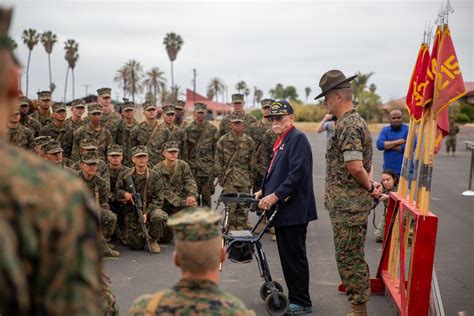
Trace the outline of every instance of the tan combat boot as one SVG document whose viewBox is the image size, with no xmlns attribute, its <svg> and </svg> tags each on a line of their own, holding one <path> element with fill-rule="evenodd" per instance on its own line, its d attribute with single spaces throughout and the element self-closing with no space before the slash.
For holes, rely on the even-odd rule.
<svg viewBox="0 0 474 316">
<path fill-rule="evenodd" d="M 346 315 L 349 316 L 368 316 L 367 309 L 367 307 L 365 303 L 361 304 L 352 304 L 352 305 L 350 312 Z"/>
<path fill-rule="evenodd" d="M 106 257 L 119 257 L 120 253 L 117 251 L 113 249 L 112 249 L 111 245 L 107 242 L 105 242 L 103 248 L 103 255 Z"/>
<path fill-rule="evenodd" d="M 156 240 L 152 240 L 151 242 L 150 240 L 150 251 L 155 254 L 157 254 L 161 252 L 161 249 L 159 245 Z"/>
</svg>

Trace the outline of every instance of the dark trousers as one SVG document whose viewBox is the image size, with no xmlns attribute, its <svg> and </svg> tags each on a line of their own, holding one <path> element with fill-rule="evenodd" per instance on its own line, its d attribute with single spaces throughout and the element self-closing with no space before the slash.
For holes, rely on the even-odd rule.
<svg viewBox="0 0 474 316">
<path fill-rule="evenodd" d="M 296 304 L 305 307 L 309 307 L 313 305 L 309 294 L 309 271 L 308 262 L 306 254 L 306 245 L 307 223 L 305 224 L 281 227 L 276 227 L 275 230 L 277 240 L 277 244 L 284 277 L 289 291 L 289 297 L 290 303 Z"/>
</svg>

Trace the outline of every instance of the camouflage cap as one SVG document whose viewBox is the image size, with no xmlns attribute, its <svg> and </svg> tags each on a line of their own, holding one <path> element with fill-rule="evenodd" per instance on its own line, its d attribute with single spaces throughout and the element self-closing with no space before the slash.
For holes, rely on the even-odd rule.
<svg viewBox="0 0 474 316">
<path fill-rule="evenodd" d="M 40 147 L 38 148 L 42 149 L 44 145 L 50 142 L 51 138 L 50 136 L 39 136 L 34 139 L 34 148 Z"/>
<path fill-rule="evenodd" d="M 148 151 L 147 146 L 141 145 L 137 146 L 132 148 L 132 156 L 135 157 L 135 156 L 148 155 Z"/>
<path fill-rule="evenodd" d="M 145 111 L 151 108 L 157 109 L 155 108 L 157 108 L 156 103 L 157 102 L 153 101 L 147 100 L 149 101 L 145 101 L 142 105 L 144 111 L 145 109 Z"/>
<path fill-rule="evenodd" d="M 54 139 L 53 139 L 44 145 L 42 149 L 48 154 L 54 154 L 59 152 L 63 152 L 63 150 L 60 142 Z"/>
<path fill-rule="evenodd" d="M 90 103 L 89 105 L 88 103 L 87 109 L 88 113 L 102 113 L 103 111 L 102 106 L 98 103 Z"/>
<path fill-rule="evenodd" d="M 278 116 L 289 115 L 294 113 L 293 109 L 289 102 L 285 100 L 279 100 L 281 101 L 276 101 L 272 103 L 270 113 L 268 116 Z"/>
<path fill-rule="evenodd" d="M 62 102 L 55 102 L 52 106 L 52 108 L 53 112 L 66 111 L 66 104 Z"/>
<path fill-rule="evenodd" d="M 180 110 L 184 110 L 185 105 L 185 101 L 181 100 L 177 100 L 176 104 L 175 105 L 175 110 L 179 111 Z"/>
<path fill-rule="evenodd" d="M 105 97 L 111 97 L 111 88 L 105 87 L 103 88 L 97 89 L 97 92 L 98 96 Z"/>
<path fill-rule="evenodd" d="M 242 94 L 232 94 L 232 103 L 240 103 L 244 102 L 244 95 Z"/>
<path fill-rule="evenodd" d="M 169 141 L 165 143 L 163 149 L 164 147 L 164 151 L 179 151 L 179 146 L 178 142 L 174 141 Z"/>
<path fill-rule="evenodd" d="M 51 92 L 49 91 L 39 91 L 38 93 L 37 91 L 38 99 L 41 100 L 47 101 L 51 100 Z"/>
<path fill-rule="evenodd" d="M 163 112 L 167 114 L 170 113 L 175 113 L 175 105 L 171 104 L 167 104 L 162 107 Z"/>
<path fill-rule="evenodd" d="M 206 208 L 188 208 L 177 213 L 169 217 L 167 224 L 173 231 L 177 241 L 203 241 L 221 237 L 221 229 L 219 223 L 221 219 L 221 216 L 219 212 Z"/>
<path fill-rule="evenodd" d="M 267 98 L 262 100 L 261 101 L 261 107 L 263 108 L 270 107 L 271 105 L 274 101 L 273 99 Z"/>
<path fill-rule="evenodd" d="M 123 153 L 123 149 L 121 145 L 115 144 L 111 144 L 113 145 L 108 146 L 107 151 L 107 155 L 122 155 Z"/>
<path fill-rule="evenodd" d="M 74 99 L 71 103 L 72 107 L 75 108 L 85 108 L 85 101 L 82 99 Z"/>
<path fill-rule="evenodd" d="M 130 110 L 134 110 L 135 108 L 135 104 L 131 101 L 125 101 L 121 106 L 122 111 Z"/>
<path fill-rule="evenodd" d="M 244 117 L 241 113 L 234 112 L 230 114 L 229 114 L 228 118 L 232 123 L 237 122 L 244 122 Z"/>
<path fill-rule="evenodd" d="M 85 150 L 97 149 L 96 141 L 94 139 L 82 138 L 79 143 L 80 149 L 87 149 Z"/>
<path fill-rule="evenodd" d="M 81 163 L 90 164 L 98 164 L 99 160 L 98 155 L 96 151 L 92 151 L 94 152 L 87 152 L 81 155 Z"/>
<path fill-rule="evenodd" d="M 22 97 L 18 100 L 20 101 L 19 104 L 21 106 L 28 106 L 30 105 L 30 101 L 29 99 L 25 97 Z"/>
<path fill-rule="evenodd" d="M 198 113 L 203 113 L 207 112 L 207 104 L 198 102 L 194 106 L 194 111 Z"/>
</svg>

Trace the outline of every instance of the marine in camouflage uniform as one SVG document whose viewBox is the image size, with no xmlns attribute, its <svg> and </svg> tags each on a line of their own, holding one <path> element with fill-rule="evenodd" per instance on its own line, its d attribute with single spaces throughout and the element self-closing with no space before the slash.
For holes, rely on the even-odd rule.
<svg viewBox="0 0 474 316">
<path fill-rule="evenodd" d="M 52 104 L 51 97 L 51 92 L 49 91 L 41 91 L 37 93 L 38 97 L 38 109 L 37 111 L 32 113 L 31 117 L 38 121 L 41 125 L 42 126 L 44 126 L 51 122 L 51 115 L 50 108 Z"/>
<path fill-rule="evenodd" d="M 131 155 L 132 141 L 131 134 L 134 127 L 138 125 L 138 121 L 134 118 L 135 108 L 135 104 L 127 100 L 121 105 L 121 109 L 123 120 L 123 132 L 122 136 L 123 156 L 123 164 L 129 167 L 133 165 L 131 159 Z"/>
<path fill-rule="evenodd" d="M 244 132 L 247 133 L 250 127 L 257 122 L 257 119 L 251 114 L 245 112 L 244 107 L 245 103 L 243 94 L 232 94 L 232 102 L 234 110 L 231 114 L 236 113 L 240 114 L 243 118 L 243 123 L 244 121 L 245 128 Z M 228 114 L 222 119 L 220 126 L 220 136 L 222 136 L 230 131 L 230 114 Z"/>
<path fill-rule="evenodd" d="M 52 117 L 52 121 L 46 125 L 41 128 L 40 133 L 41 136 L 49 136 L 53 139 L 59 141 L 64 152 L 63 153 L 64 157 L 69 158 L 71 157 L 73 138 L 73 130 L 68 127 L 65 123 L 66 114 L 66 105 L 63 103 L 54 103 L 52 107 L 53 112 Z"/>
<path fill-rule="evenodd" d="M 103 127 L 99 118 L 102 114 L 102 107 L 96 103 L 92 103 L 87 106 L 88 111 L 89 123 L 76 130 L 73 135 L 73 146 L 71 159 L 74 161 L 79 161 L 79 145 L 81 140 L 84 139 L 95 140 L 97 145 L 97 149 L 99 152 L 99 157 L 105 160 L 106 156 L 107 147 L 112 144 L 112 137 L 108 129 Z"/>
<path fill-rule="evenodd" d="M 146 101 L 143 105 L 145 120 L 133 128 L 131 132 L 131 142 L 133 147 L 141 145 L 147 147 L 149 156 L 149 163 L 152 167 L 157 163 L 162 160 L 163 144 L 172 138 L 171 137 L 169 130 L 159 123 L 156 117 L 157 115 L 157 108 L 154 102 L 150 101 Z"/>
<path fill-rule="evenodd" d="M 214 187 L 213 183 L 214 173 L 214 158 L 219 132 L 217 128 L 206 120 L 207 112 L 207 105 L 203 103 L 195 103 L 195 120 L 185 128 L 185 142 L 183 158 L 190 166 L 192 172 L 197 185 L 198 194 L 202 197 L 202 206 L 212 207 L 212 202 L 211 198 L 214 193 Z"/>
<path fill-rule="evenodd" d="M 197 197 L 197 187 L 190 168 L 188 164 L 185 161 L 178 159 L 179 150 L 177 141 L 168 141 L 164 146 L 164 153 L 165 159 L 156 165 L 153 169 L 162 181 L 163 187 L 163 192 L 164 200 L 163 209 L 169 216 L 187 207 L 193 207 L 197 205 L 196 199 Z M 161 239 L 161 242 L 167 243 L 172 240 L 172 231 L 165 225 L 165 230 Z"/>
<path fill-rule="evenodd" d="M 326 161 L 325 206 L 329 213 L 333 229 L 337 267 L 349 301 L 353 305 L 349 315 L 367 315 L 366 304 L 370 295 L 370 279 L 369 268 L 365 260 L 364 249 L 367 230 L 367 219 L 372 206 L 372 198 L 367 188 L 358 183 L 349 171 L 347 164 L 354 162 L 361 162 L 365 173 L 365 180 L 369 183 L 369 175 L 372 164 L 372 139 L 367 124 L 353 107 L 350 81 L 356 76 L 347 79 L 343 73 L 337 70 L 331 70 L 323 75 L 320 82 L 320 86 L 323 91 L 318 97 L 326 95 L 324 103 L 328 108 L 330 113 L 339 116 L 334 132 L 327 145 Z M 371 192 L 375 189 L 373 182 Z"/>
<path fill-rule="evenodd" d="M 20 124 L 31 129 L 34 135 L 34 137 L 37 137 L 41 128 L 42 127 L 40 123 L 29 115 L 29 109 L 30 111 L 29 104 L 30 102 L 28 98 L 22 97 L 20 100 Z"/>
<path fill-rule="evenodd" d="M 95 140 L 89 139 L 82 139 L 80 142 L 79 157 L 80 157 L 84 154 L 89 152 L 93 152 L 98 153 L 96 144 Z M 108 181 L 110 176 L 109 174 L 109 170 L 107 164 L 104 160 L 100 159 L 99 158 L 97 170 L 97 175 L 102 178 Z M 69 167 L 74 170 L 79 171 L 80 171 L 80 167 L 81 161 L 79 160 L 80 161 L 73 162 Z"/>
<path fill-rule="evenodd" d="M 85 101 L 82 99 L 74 99 L 71 104 L 71 107 L 72 115 L 65 120 L 65 125 L 74 132 L 75 131 L 84 125 L 84 121 L 82 117 L 85 109 Z"/>
<path fill-rule="evenodd" d="M 176 104 L 175 105 L 175 112 L 176 110 L 174 124 L 178 127 L 182 129 L 184 129 L 188 126 L 190 122 L 183 120 L 186 118 L 184 117 L 185 111 L 185 101 L 181 100 L 177 100 Z"/>
<path fill-rule="evenodd" d="M 44 146 L 50 142 L 51 138 L 48 136 L 39 136 L 34 139 L 32 149 L 33 147 L 33 150 L 37 155 L 46 160 L 46 155 L 44 151 Z"/>
<path fill-rule="evenodd" d="M 74 169 L 73 171 L 69 166 L 70 166 L 70 161 L 66 158 L 63 157 L 63 150 L 60 143 L 56 140 L 52 139 L 50 141 L 43 146 L 44 153 L 46 154 L 46 159 L 50 162 L 62 168 L 67 168 L 67 170 L 74 173 Z"/>
<path fill-rule="evenodd" d="M 459 132 L 460 131 L 459 126 L 455 123 L 453 119 L 451 119 L 449 123 L 449 132 L 447 136 L 446 137 L 445 146 L 446 144 L 446 155 L 449 155 L 450 151 L 452 151 L 453 158 L 455 156 L 456 146 L 456 136 Z"/>
<path fill-rule="evenodd" d="M 178 142 L 178 147 L 181 152 L 183 152 L 184 146 L 184 130 L 176 125 L 175 124 L 175 114 L 176 116 L 175 106 L 172 104 L 168 104 L 163 107 L 163 123 L 165 127 L 169 130 L 170 134 L 170 140 Z"/>
<path fill-rule="evenodd" d="M 270 99 L 263 99 L 261 103 L 263 118 L 259 121 L 252 125 L 249 129 L 248 135 L 252 138 L 255 143 L 255 152 L 257 168 L 253 180 L 253 192 L 258 192 L 261 188 L 262 182 L 270 161 L 271 159 L 273 145 L 277 138 L 276 134 L 272 131 L 272 123 L 265 117 L 269 115 L 270 107 L 274 100 Z"/>
<path fill-rule="evenodd" d="M 119 179 L 123 179 L 125 175 L 130 169 L 122 164 L 123 158 L 123 150 L 121 146 L 116 144 L 114 144 L 108 147 L 108 155 L 107 157 L 108 161 L 107 165 L 110 176 L 109 180 L 110 186 L 110 191 L 109 204 L 112 210 L 117 216 L 117 226 L 115 231 L 115 235 L 120 241 L 123 245 L 127 246 L 126 236 L 125 219 L 123 212 L 120 211 L 122 204 L 123 200 L 117 198 L 117 187 L 116 185 Z"/>
<path fill-rule="evenodd" d="M 219 275 L 219 265 L 224 257 L 215 255 L 224 252 L 221 243 L 220 227 L 219 223 L 221 216 L 217 211 L 199 208 L 185 209 L 169 218 L 169 225 L 174 231 L 176 242 L 176 257 L 179 262 L 179 268 L 188 276 L 182 278 L 173 288 L 160 291 L 154 294 L 145 294 L 137 297 L 128 313 L 129 316 L 142 316 L 147 314 L 158 315 L 222 315 L 247 316 L 256 315 L 253 311 L 247 309 L 241 300 L 220 289 L 217 283 L 211 280 L 209 275 Z M 209 263 L 204 265 L 200 262 Z"/>
<path fill-rule="evenodd" d="M 233 113 L 229 118 L 232 130 L 220 138 L 217 143 L 215 158 L 215 174 L 218 179 L 219 184 L 223 189 L 221 194 L 236 193 L 250 193 L 250 189 L 252 185 L 255 168 L 255 160 L 254 143 L 250 136 L 244 133 L 244 121 L 242 116 L 237 113 Z M 248 221 L 248 210 L 241 205 L 232 204 L 229 204 L 230 210 L 228 223 L 231 230 L 249 229 L 250 225 Z"/>
<path fill-rule="evenodd" d="M 8 133 L 7 138 L 9 143 L 28 150 L 32 148 L 34 141 L 34 136 L 32 131 L 28 128 L 20 124 L 20 112 L 17 106 L 17 108 L 11 116 L 8 123 Z"/>
<path fill-rule="evenodd" d="M 126 184 L 126 177 L 131 176 L 137 193 L 140 193 L 143 203 L 143 213 L 146 218 L 146 224 L 148 227 L 148 231 L 151 238 L 150 244 L 152 253 L 159 253 L 161 250 L 157 241 L 163 236 L 164 228 L 168 216 L 163 210 L 163 188 L 162 181 L 156 173 L 148 167 L 148 155 L 146 146 L 137 146 L 132 149 L 132 160 L 135 166 L 128 171 L 124 177 L 118 180 L 116 185 L 117 189 L 117 199 L 122 199 L 127 203 L 122 206 L 121 212 L 124 212 L 125 220 L 127 242 L 130 248 L 137 250 L 143 249 L 146 244 L 146 240 L 141 228 L 138 215 L 131 204 L 132 198 L 130 190 Z"/>
<path fill-rule="evenodd" d="M 0 181 L 2 185 L 0 192 L 0 280 L 0 315 L 71 315 L 75 314 L 96 315 L 101 314 L 101 302 L 100 297 L 102 286 L 100 280 L 101 262 L 99 254 L 99 224 L 96 210 L 85 187 L 76 177 L 53 166 L 37 156 L 14 147 L 5 142 L 6 126 L 0 126 Z M 20 71 L 6 49 L 8 27 L 12 11 L 0 6 L 0 105 L 0 116 L 9 118 L 13 106 L 17 105 L 16 92 L 16 85 Z"/>
</svg>

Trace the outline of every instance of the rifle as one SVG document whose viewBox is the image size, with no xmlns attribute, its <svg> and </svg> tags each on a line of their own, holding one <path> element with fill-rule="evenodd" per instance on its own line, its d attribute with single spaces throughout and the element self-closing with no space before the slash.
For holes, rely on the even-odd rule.
<svg viewBox="0 0 474 316">
<path fill-rule="evenodd" d="M 138 220 L 145 237 L 149 253 L 152 255 L 150 244 L 151 237 L 149 235 L 148 230 L 144 222 L 144 218 L 142 208 L 143 210 L 143 205 L 141 195 L 136 191 L 131 175 L 125 178 L 125 179 L 127 187 L 130 189 L 133 198 L 133 202 L 132 204 L 135 211 L 138 215 Z"/>
</svg>

